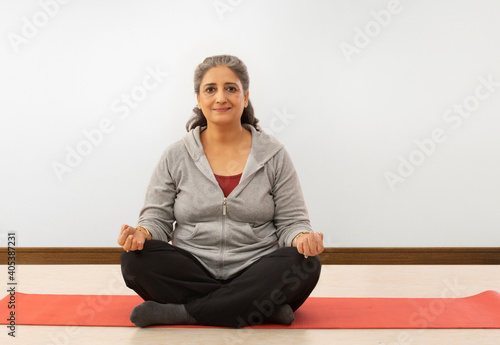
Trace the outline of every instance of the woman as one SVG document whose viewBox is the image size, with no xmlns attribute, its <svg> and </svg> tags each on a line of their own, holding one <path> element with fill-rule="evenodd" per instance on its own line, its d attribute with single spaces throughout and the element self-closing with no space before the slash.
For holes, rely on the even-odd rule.
<svg viewBox="0 0 500 345">
<path fill-rule="evenodd" d="M 297 175 L 287 151 L 275 138 L 260 131 L 249 98 L 249 79 L 246 66 L 235 56 L 222 55 L 207 58 L 196 68 L 194 81 L 198 104 L 186 127 L 188 134 L 165 150 L 154 171 L 146 195 L 145 202 L 136 227 L 123 225 L 117 242 L 125 249 L 122 255 L 122 271 L 126 284 L 146 301 L 132 310 L 130 318 L 133 323 L 141 327 L 157 324 L 196 324 L 214 326 L 241 327 L 266 323 L 291 324 L 294 320 L 293 311 L 299 308 L 313 290 L 319 278 L 321 265 L 317 255 L 323 251 L 323 235 L 312 231 Z"/>
</svg>

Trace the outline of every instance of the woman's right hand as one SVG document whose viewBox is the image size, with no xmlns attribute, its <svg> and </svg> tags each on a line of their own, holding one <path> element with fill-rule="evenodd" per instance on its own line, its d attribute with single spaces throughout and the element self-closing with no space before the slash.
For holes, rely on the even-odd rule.
<svg viewBox="0 0 500 345">
<path fill-rule="evenodd" d="M 120 246 L 122 246 L 125 251 L 130 252 L 128 251 L 142 250 L 147 237 L 145 235 L 142 231 L 139 231 L 135 228 L 125 224 L 122 225 L 120 234 L 117 241 Z"/>
</svg>

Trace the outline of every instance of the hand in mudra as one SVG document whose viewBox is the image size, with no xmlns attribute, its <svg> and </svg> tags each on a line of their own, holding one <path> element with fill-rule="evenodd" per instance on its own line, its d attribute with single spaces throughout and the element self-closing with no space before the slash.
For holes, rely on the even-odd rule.
<svg viewBox="0 0 500 345">
<path fill-rule="evenodd" d="M 144 232 L 140 231 L 133 227 L 124 224 L 122 225 L 120 234 L 117 241 L 120 246 L 122 246 L 125 251 L 130 252 L 128 251 L 142 250 L 146 240 L 146 236 Z"/>
<path fill-rule="evenodd" d="M 324 251 L 323 238 L 323 234 L 319 232 L 315 233 L 312 232 L 307 234 L 301 234 L 298 238 L 294 239 L 294 240 L 292 245 L 296 247 L 299 253 L 307 257 L 312 256 L 318 255 Z"/>
</svg>

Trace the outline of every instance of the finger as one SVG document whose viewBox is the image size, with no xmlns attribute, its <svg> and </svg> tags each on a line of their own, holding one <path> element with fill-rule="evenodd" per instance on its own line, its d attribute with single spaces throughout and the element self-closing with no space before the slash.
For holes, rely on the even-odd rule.
<svg viewBox="0 0 500 345">
<path fill-rule="evenodd" d="M 117 241 L 120 246 L 123 246 L 125 244 L 127 233 L 123 231 L 119 234 Z"/>
<path fill-rule="evenodd" d="M 127 252 L 131 250 L 131 248 L 133 237 L 132 235 L 129 235 L 127 238 L 125 243 L 123 247 Z"/>
<path fill-rule="evenodd" d="M 319 253 L 319 249 L 321 241 L 320 235 L 317 233 L 315 233 L 311 235 L 310 246 L 311 253 L 312 255 L 316 255 Z"/>
<path fill-rule="evenodd" d="M 303 253 L 305 257 L 312 256 L 310 248 L 310 245 L 309 236 L 304 236 L 303 241 Z"/>
<path fill-rule="evenodd" d="M 304 253 L 305 254 L 309 256 L 314 256 L 315 254 L 317 244 L 316 242 L 316 238 L 314 233 L 309 233 L 305 238 L 306 242 L 305 245 L 306 247 Z"/>
<path fill-rule="evenodd" d="M 297 246 L 297 251 L 301 254 L 305 253 L 304 252 L 304 250 L 303 241 L 299 238 L 298 240 L 297 238 L 297 243 L 296 248 Z"/>
<path fill-rule="evenodd" d="M 319 254 L 323 252 L 324 250 L 323 238 L 323 234 L 321 233 L 319 233 L 317 237 L 317 254 Z"/>
<path fill-rule="evenodd" d="M 142 240 L 138 242 L 138 250 L 143 250 L 144 244 L 144 240 L 143 242 Z"/>
<path fill-rule="evenodd" d="M 128 237 L 125 240 L 125 242 L 123 246 L 124 250 L 128 251 L 126 252 L 130 251 L 131 243 L 131 241 L 130 236 L 126 236 Z"/>
<path fill-rule="evenodd" d="M 122 246 L 125 244 L 127 238 L 130 234 L 129 230 L 130 229 L 126 228 L 124 230 L 123 228 L 118 238 L 118 243 L 121 247 Z"/>
<path fill-rule="evenodd" d="M 132 250 L 140 250 L 140 245 L 141 241 L 142 240 L 135 238 L 133 240 Z"/>
<path fill-rule="evenodd" d="M 134 237 L 131 242 L 131 245 L 130 250 L 133 251 L 137 250 L 137 241 Z"/>
<path fill-rule="evenodd" d="M 143 232 L 139 231 L 137 231 L 136 234 L 138 235 L 137 242 L 138 246 L 137 248 L 138 250 L 142 250 L 146 241 L 146 236 Z"/>
</svg>

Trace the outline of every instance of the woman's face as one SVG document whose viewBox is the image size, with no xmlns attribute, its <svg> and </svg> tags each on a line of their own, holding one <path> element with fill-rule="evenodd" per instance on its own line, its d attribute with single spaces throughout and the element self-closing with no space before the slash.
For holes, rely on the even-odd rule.
<svg viewBox="0 0 500 345">
<path fill-rule="evenodd" d="M 235 123 L 241 123 L 241 116 L 246 105 L 248 104 L 249 92 L 244 93 L 242 84 L 237 75 L 231 69 L 223 65 L 211 68 L 207 71 L 202 79 L 200 86 L 200 91 L 197 96 L 198 105 L 207 119 L 207 123 L 211 123 L 219 125 L 225 125 Z"/>
</svg>

